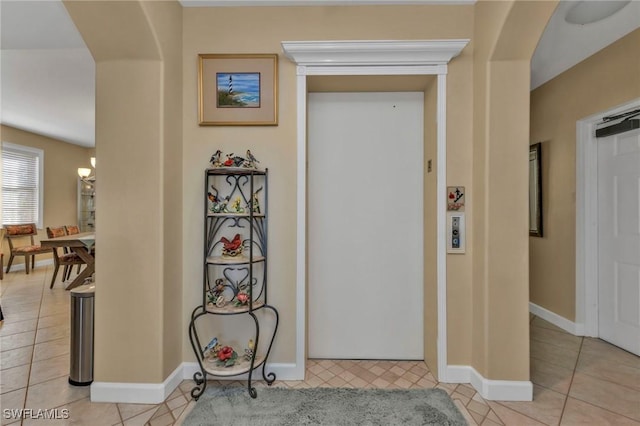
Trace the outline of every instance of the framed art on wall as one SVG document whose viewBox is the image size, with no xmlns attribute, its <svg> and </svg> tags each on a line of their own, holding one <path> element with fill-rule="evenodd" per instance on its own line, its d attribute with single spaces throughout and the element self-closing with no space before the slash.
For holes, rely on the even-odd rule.
<svg viewBox="0 0 640 426">
<path fill-rule="evenodd" d="M 261 126 L 278 125 L 277 91 L 278 69 L 278 54 L 199 54 L 198 79 L 198 107 L 199 125 L 204 126 L 214 125 L 223 126 L 241 125 L 246 126 L 256 125 Z"/>
</svg>

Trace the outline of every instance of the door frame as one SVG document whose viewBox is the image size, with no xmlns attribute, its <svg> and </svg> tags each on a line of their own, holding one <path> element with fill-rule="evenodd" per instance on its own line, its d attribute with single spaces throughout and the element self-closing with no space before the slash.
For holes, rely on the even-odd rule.
<svg viewBox="0 0 640 426">
<path fill-rule="evenodd" d="M 282 47 L 285 54 L 296 66 L 297 130 L 297 198 L 296 243 L 296 352 L 295 377 L 304 378 L 307 353 L 307 210 L 307 76 L 324 75 L 437 75 L 437 156 L 436 160 L 437 198 L 437 277 L 438 335 L 437 339 L 438 375 L 440 381 L 447 382 L 447 376 L 446 265 L 446 78 L 449 60 L 459 55 L 470 39 L 447 40 L 375 41 L 283 41 Z"/>
<path fill-rule="evenodd" d="M 599 287 L 598 272 L 598 160 L 597 140 L 595 136 L 596 125 L 602 121 L 603 117 L 618 114 L 640 105 L 640 97 L 626 103 L 577 121 L 576 126 L 576 275 L 576 305 L 575 334 L 593 337 L 599 337 L 598 315 L 599 311 L 598 303 L 598 291 Z"/>
</svg>

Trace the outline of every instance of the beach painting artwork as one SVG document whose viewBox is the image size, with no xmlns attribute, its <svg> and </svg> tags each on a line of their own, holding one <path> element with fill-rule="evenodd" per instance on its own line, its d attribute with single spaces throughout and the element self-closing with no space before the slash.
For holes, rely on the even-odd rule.
<svg viewBox="0 0 640 426">
<path fill-rule="evenodd" d="M 260 108 L 261 99 L 260 98 L 260 72 L 240 72 L 236 73 L 216 72 L 217 108 Z"/>
</svg>

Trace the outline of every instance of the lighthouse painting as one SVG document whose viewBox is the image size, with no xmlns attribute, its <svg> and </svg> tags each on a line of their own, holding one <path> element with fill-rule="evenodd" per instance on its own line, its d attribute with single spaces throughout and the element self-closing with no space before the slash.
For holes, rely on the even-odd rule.
<svg viewBox="0 0 640 426">
<path fill-rule="evenodd" d="M 224 73 L 216 72 L 217 108 L 260 108 L 260 73 Z"/>
</svg>

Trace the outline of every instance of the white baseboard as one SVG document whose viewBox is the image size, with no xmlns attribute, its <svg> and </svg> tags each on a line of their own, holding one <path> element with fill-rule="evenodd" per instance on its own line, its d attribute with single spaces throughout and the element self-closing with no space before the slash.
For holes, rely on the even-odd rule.
<svg viewBox="0 0 640 426">
<path fill-rule="evenodd" d="M 129 403 L 157 404 L 163 402 L 178 386 L 184 380 L 191 380 L 195 372 L 200 370 L 197 362 L 184 362 L 174 370 L 168 378 L 162 383 L 129 383 L 95 382 L 91 383 L 91 402 Z M 273 372 L 278 380 L 304 380 L 304 374 L 301 378 L 295 364 L 268 364 L 266 370 L 267 374 Z M 220 380 L 239 380 L 247 378 L 247 374 L 225 378 L 216 378 Z M 261 379 L 261 369 L 256 369 L 252 378 L 257 380 Z"/>
<path fill-rule="evenodd" d="M 124 383 L 102 382 L 93 382 L 91 385 L 91 390 L 90 394 L 92 402 L 129 403 L 157 404 L 161 403 L 176 389 L 183 379 L 183 366 L 181 365 L 175 369 L 163 383 Z"/>
<path fill-rule="evenodd" d="M 584 324 L 575 323 L 557 314 L 531 302 L 529 302 L 529 312 L 554 325 L 576 336 L 584 336 L 585 334 Z"/>
<path fill-rule="evenodd" d="M 533 385 L 531 381 L 518 381 L 496 380 L 486 379 L 471 366 L 453 366 L 449 365 L 447 369 L 444 382 L 449 383 L 470 383 L 484 400 L 501 401 L 533 401 Z"/>
</svg>

